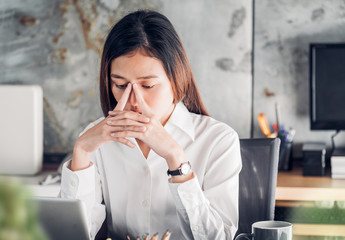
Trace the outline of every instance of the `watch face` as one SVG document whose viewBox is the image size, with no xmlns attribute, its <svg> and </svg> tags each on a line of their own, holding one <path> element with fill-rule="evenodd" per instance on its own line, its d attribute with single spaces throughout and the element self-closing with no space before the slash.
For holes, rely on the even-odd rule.
<svg viewBox="0 0 345 240">
<path fill-rule="evenodd" d="M 188 163 L 184 163 L 183 165 L 182 163 L 181 170 L 181 171 L 183 175 L 188 174 L 191 168 L 189 164 Z"/>
</svg>

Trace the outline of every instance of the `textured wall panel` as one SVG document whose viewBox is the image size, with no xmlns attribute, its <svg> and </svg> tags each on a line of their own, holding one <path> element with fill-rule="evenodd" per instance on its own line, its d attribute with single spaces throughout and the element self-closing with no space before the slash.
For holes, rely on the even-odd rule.
<svg viewBox="0 0 345 240">
<path fill-rule="evenodd" d="M 90 122 L 102 115 L 99 103 L 98 85 L 99 57 L 100 50 L 110 27 L 128 12 L 140 9 L 154 9 L 166 14 L 175 26 L 185 45 L 196 79 L 205 102 L 211 113 L 214 117 L 229 124 L 238 131 L 241 137 L 249 137 L 251 98 L 251 1 L 222 0 L 215 2 L 203 0 L 176 1 L 102 0 L 48 0 L 11 0 L 0 3 L 0 84 L 40 84 L 44 89 L 44 113 L 45 153 L 61 153 L 72 150 L 79 132 Z"/>
</svg>

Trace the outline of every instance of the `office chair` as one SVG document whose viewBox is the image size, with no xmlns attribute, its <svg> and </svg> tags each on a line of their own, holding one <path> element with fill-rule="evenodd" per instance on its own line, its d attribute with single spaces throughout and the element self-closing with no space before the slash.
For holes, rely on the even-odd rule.
<svg viewBox="0 0 345 240">
<path fill-rule="evenodd" d="M 278 164 L 279 155 L 280 139 L 266 138 L 264 139 L 240 139 L 240 144 L 242 160 L 242 169 L 239 176 L 239 227 L 237 233 L 237 235 L 241 233 L 251 233 L 251 226 L 254 222 L 266 220 L 274 220 L 275 196 L 275 192 L 277 180 Z"/>
</svg>

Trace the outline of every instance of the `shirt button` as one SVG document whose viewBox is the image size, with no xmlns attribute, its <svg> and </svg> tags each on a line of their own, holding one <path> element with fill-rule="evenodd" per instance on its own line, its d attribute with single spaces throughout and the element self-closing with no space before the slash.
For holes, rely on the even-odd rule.
<svg viewBox="0 0 345 240">
<path fill-rule="evenodd" d="M 198 226 L 194 225 L 196 226 L 193 226 L 193 229 L 192 227 L 193 231 L 198 231 Z"/>
<path fill-rule="evenodd" d="M 192 195 L 189 193 L 183 193 L 182 196 L 184 198 L 187 200 L 188 200 L 192 199 Z"/>
<path fill-rule="evenodd" d="M 149 206 L 149 202 L 146 200 L 145 199 L 142 203 L 142 206 L 145 208 Z"/>
<path fill-rule="evenodd" d="M 76 182 L 77 181 L 73 180 L 71 182 L 72 187 L 75 187 L 76 186 Z"/>
</svg>

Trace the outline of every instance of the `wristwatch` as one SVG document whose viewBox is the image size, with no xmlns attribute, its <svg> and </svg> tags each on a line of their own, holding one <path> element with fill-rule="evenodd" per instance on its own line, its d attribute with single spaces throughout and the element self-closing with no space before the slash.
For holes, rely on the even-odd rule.
<svg viewBox="0 0 345 240">
<path fill-rule="evenodd" d="M 170 171 L 169 169 L 167 172 L 168 177 L 169 175 L 173 176 L 186 175 L 191 171 L 191 166 L 189 160 L 188 162 L 182 163 L 178 169 L 176 170 Z"/>
</svg>

